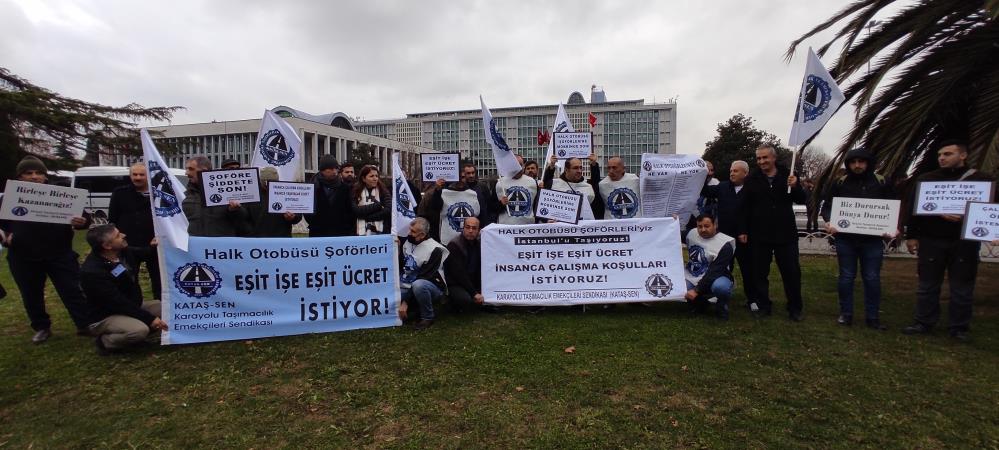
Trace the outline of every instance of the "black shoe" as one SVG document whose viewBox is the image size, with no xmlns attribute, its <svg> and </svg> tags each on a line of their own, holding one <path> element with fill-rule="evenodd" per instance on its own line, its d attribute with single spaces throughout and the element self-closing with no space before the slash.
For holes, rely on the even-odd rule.
<svg viewBox="0 0 999 450">
<path fill-rule="evenodd" d="M 46 342 L 52 335 L 50 329 L 46 328 L 47 329 L 38 330 L 33 336 L 31 340 L 33 344 L 40 344 Z"/>
<path fill-rule="evenodd" d="M 424 330 L 428 328 L 433 325 L 434 321 L 429 319 L 422 319 L 414 325 L 414 329 L 420 331 L 420 330 Z"/>
<path fill-rule="evenodd" d="M 949 333 L 950 337 L 958 341 L 965 342 L 970 341 L 971 337 L 968 331 L 962 330 L 950 330 Z"/>
<path fill-rule="evenodd" d="M 881 324 L 879 319 L 866 319 L 865 323 L 867 327 L 874 330 L 883 331 L 888 330 L 887 326 Z"/>
<path fill-rule="evenodd" d="M 97 355 L 102 356 L 108 356 L 113 352 L 105 346 L 100 335 L 95 338 L 95 347 Z"/>
<path fill-rule="evenodd" d="M 919 322 L 913 324 L 902 329 L 902 333 L 908 335 L 924 334 L 928 334 L 931 332 L 931 328 Z"/>
<path fill-rule="evenodd" d="M 837 318 L 837 323 L 840 325 L 847 326 L 851 326 L 852 324 L 852 315 L 842 314 Z"/>
<path fill-rule="evenodd" d="M 796 322 L 800 322 L 803 321 L 803 315 L 801 311 L 791 311 L 793 312 L 789 312 L 789 320 Z"/>
</svg>

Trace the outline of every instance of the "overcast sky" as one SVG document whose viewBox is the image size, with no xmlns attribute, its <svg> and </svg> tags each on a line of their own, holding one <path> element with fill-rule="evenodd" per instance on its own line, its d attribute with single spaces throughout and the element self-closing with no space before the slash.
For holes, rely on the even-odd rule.
<svg viewBox="0 0 999 450">
<path fill-rule="evenodd" d="M 714 135 L 717 124 L 740 112 L 755 118 L 758 127 L 775 133 L 786 143 L 808 48 L 803 46 L 789 65 L 782 58 L 788 43 L 846 5 L 848 1 L 801 2 L 796 0 L 632 1 L 385 1 L 337 2 L 305 1 L 78 1 L 0 0 L 0 66 L 37 84 L 72 97 L 112 105 L 136 102 L 146 106 L 178 105 L 187 108 L 174 116 L 173 124 L 259 117 L 264 109 L 284 104 L 316 115 L 337 111 L 367 119 L 398 118 L 408 113 L 477 108 L 480 93 L 491 108 L 564 102 L 572 91 L 581 91 L 588 100 L 590 85 L 603 86 L 609 100 L 643 99 L 660 102 L 675 96 L 678 101 L 677 136 L 679 153 L 699 153 Z M 831 154 L 850 125 L 853 108 L 843 108 L 815 143 Z M 819 47 L 825 39 L 814 39 L 805 44 Z"/>
</svg>

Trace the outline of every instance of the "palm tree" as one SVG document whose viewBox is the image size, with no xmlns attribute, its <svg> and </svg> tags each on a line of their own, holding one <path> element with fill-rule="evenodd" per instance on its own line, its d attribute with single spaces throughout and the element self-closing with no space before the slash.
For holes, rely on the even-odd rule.
<svg viewBox="0 0 999 450">
<path fill-rule="evenodd" d="M 848 101 L 852 99 L 857 109 L 854 125 L 820 179 L 820 185 L 828 181 L 849 149 L 862 145 L 876 154 L 882 174 L 899 180 L 937 168 L 932 145 L 944 139 L 963 139 L 969 142 L 969 166 L 992 173 L 999 164 L 999 0 L 858 0 L 791 43 L 786 55 L 788 61 L 802 41 L 839 23 L 845 22 L 833 38 L 816 51 L 821 56 L 839 41 L 842 49 L 830 71 L 842 87 Z M 900 10 L 873 31 L 869 25 L 875 16 L 887 8 Z"/>
</svg>

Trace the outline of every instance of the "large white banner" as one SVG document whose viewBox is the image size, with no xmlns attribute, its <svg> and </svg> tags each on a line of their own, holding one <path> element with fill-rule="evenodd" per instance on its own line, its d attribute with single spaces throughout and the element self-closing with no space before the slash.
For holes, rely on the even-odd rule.
<svg viewBox="0 0 999 450">
<path fill-rule="evenodd" d="M 707 175 L 706 163 L 698 156 L 681 154 L 677 155 L 649 154 L 642 154 L 642 164 L 640 176 L 641 203 L 644 217 L 651 218 L 678 215 L 682 221 L 697 211 L 696 203 Z"/>
<path fill-rule="evenodd" d="M 391 235 L 298 239 L 284 238 L 222 238 L 190 237 L 189 253 L 169 246 L 162 247 L 166 262 L 161 267 L 164 282 L 162 317 L 169 327 L 160 340 L 165 345 L 232 340 L 394 326 L 402 324 L 398 316 L 399 294 L 395 244 Z"/>
<path fill-rule="evenodd" d="M 626 219 L 608 221 L 582 221 L 577 225 L 563 224 L 509 225 L 493 224 L 483 230 L 481 235 L 483 296 L 489 304 L 548 306 L 682 300 L 686 290 L 681 249 L 679 224 L 672 218 Z"/>
</svg>

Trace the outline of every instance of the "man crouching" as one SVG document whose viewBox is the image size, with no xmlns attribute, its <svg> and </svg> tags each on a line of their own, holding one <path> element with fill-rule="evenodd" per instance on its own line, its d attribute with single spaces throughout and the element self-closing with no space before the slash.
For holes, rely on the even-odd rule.
<svg viewBox="0 0 999 450">
<path fill-rule="evenodd" d="M 144 341 L 152 330 L 167 331 L 167 324 L 160 318 L 161 310 L 160 300 L 143 302 L 142 291 L 138 282 L 135 262 L 142 256 L 128 247 L 125 234 L 121 233 L 113 223 L 94 227 L 88 231 L 86 238 L 92 249 L 81 267 L 81 286 L 92 310 L 92 322 L 89 326 L 90 332 L 97 337 L 95 343 L 98 354 L 105 355 Z"/>
<path fill-rule="evenodd" d="M 692 304 L 696 311 L 703 311 L 708 305 L 708 297 L 716 297 L 716 315 L 721 319 L 728 319 L 728 304 L 733 289 L 732 264 L 735 248 L 734 238 L 718 232 L 714 217 L 703 213 L 696 218 L 697 228 L 689 231 L 687 238 L 689 260 L 685 268 L 685 275 L 688 290 L 684 298 Z"/>
</svg>

